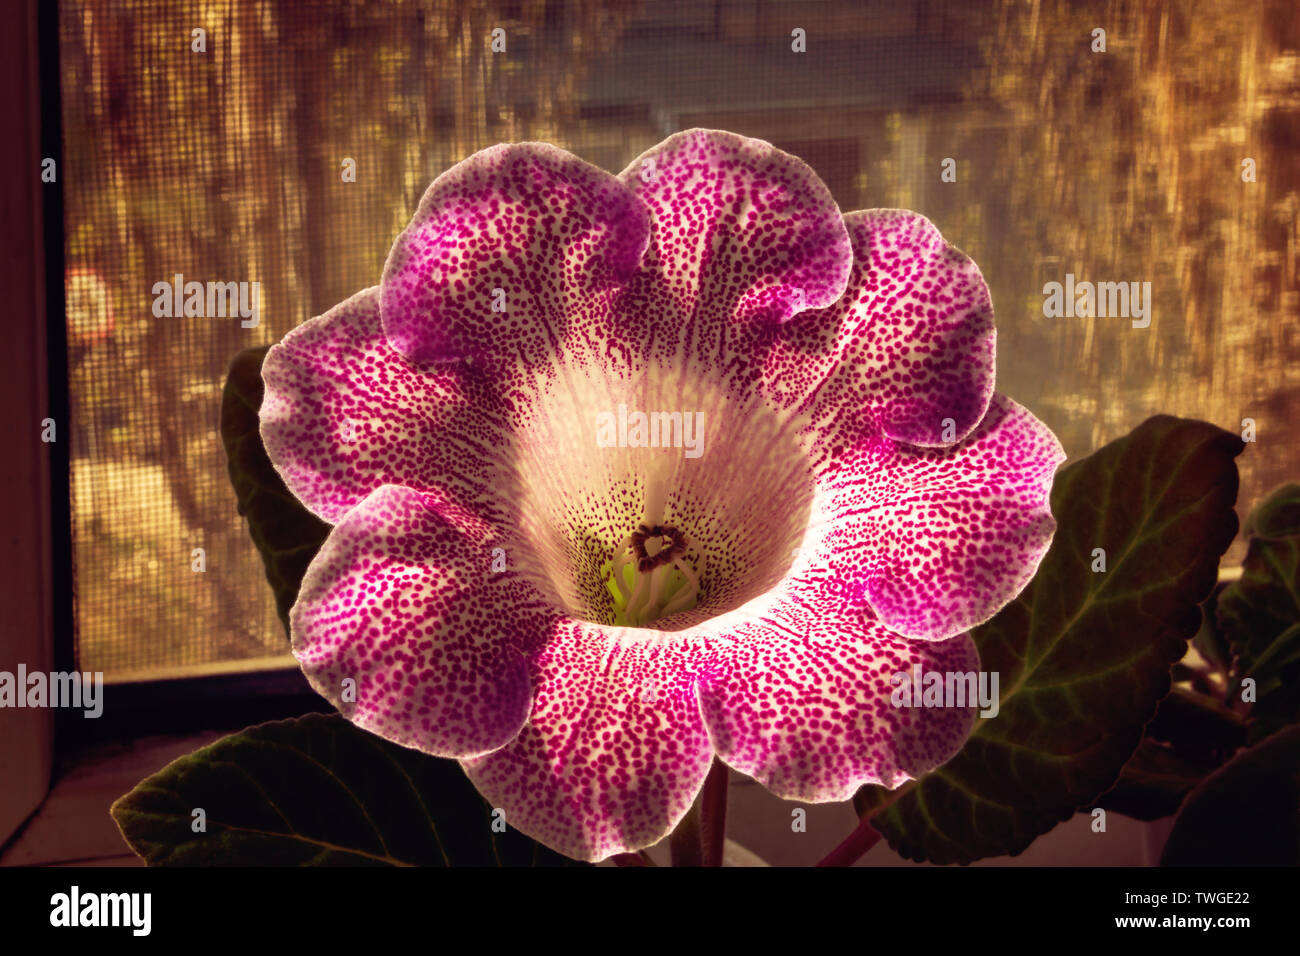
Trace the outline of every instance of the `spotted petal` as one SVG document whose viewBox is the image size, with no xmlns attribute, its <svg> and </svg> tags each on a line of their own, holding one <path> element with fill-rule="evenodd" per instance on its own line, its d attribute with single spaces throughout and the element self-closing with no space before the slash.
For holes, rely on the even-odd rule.
<svg viewBox="0 0 1300 956">
<path fill-rule="evenodd" d="M 1024 408 L 996 394 L 983 421 L 964 441 L 949 448 L 920 449 L 877 437 L 827 466 L 818 479 L 819 497 L 810 526 L 816 556 L 798 585 L 800 592 L 837 596 L 839 608 L 871 609 L 881 622 L 904 637 L 942 641 L 989 619 L 1025 587 L 1049 546 L 1055 527 L 1048 503 L 1053 474 L 1065 456 L 1056 437 Z"/>
<path fill-rule="evenodd" d="M 777 326 L 802 310 L 829 305 L 842 295 L 852 256 L 842 217 L 825 185 L 806 164 L 763 141 L 714 130 L 693 129 L 674 135 L 633 161 L 619 177 L 650 211 L 653 233 L 641 265 L 613 302 L 611 323 L 593 323 L 582 331 L 591 358 L 629 377 L 662 367 L 721 380 L 739 397 L 749 392 Z"/>
<path fill-rule="evenodd" d="M 513 739 L 528 718 L 531 697 L 525 659 L 547 627 L 548 612 L 516 574 L 494 570 L 493 539 L 488 529 L 470 515 L 438 507 L 412 489 L 386 485 L 373 492 L 336 526 L 309 567 L 290 617 L 293 650 L 311 686 L 358 726 L 394 742 L 440 756 L 463 757 L 491 751 Z"/>
<path fill-rule="evenodd" d="M 921 673 L 975 674 L 979 668 L 978 656 L 967 634 L 939 643 L 906 640 L 865 615 L 835 618 L 814 607 L 779 599 L 733 630 L 734 641 L 700 685 L 701 708 L 718 757 L 784 799 L 820 802 L 848 800 L 865 783 L 893 788 L 946 762 L 966 741 L 976 716 L 972 706 L 896 707 L 894 694 L 918 667 Z"/>
<path fill-rule="evenodd" d="M 905 210 L 877 209 L 846 214 L 855 260 L 845 296 L 823 312 L 806 314 L 775 351 L 771 363 L 790 372 L 787 390 L 792 397 L 800 396 L 799 382 L 804 383 L 812 413 L 827 445 L 855 443 L 871 433 L 919 446 L 948 446 L 966 437 L 983 418 L 994 388 L 995 333 L 991 297 L 976 264 L 944 240 L 935 226 L 921 215 Z M 820 347 L 819 338 L 834 336 L 834 347 Z"/>
<path fill-rule="evenodd" d="M 489 755 L 463 761 L 467 774 L 489 802 L 504 809 L 507 823 L 567 856 L 593 861 L 656 843 L 671 832 L 686 813 L 703 784 L 713 756 L 696 697 L 693 672 L 702 652 L 691 642 L 680 639 L 657 643 L 646 639 L 652 632 L 607 628 L 572 620 L 558 624 L 546 649 L 535 661 L 536 701 L 528 724 L 511 744 Z"/>
<path fill-rule="evenodd" d="M 391 249 L 382 280 L 382 323 L 392 346 L 415 362 L 468 358 L 492 365 L 517 359 L 546 365 L 572 324 L 600 322 L 607 312 L 609 295 L 637 268 L 648 241 L 649 225 L 646 207 L 615 177 L 556 147 L 540 143 L 498 145 L 479 152 L 446 172 L 429 187 L 413 218 Z"/>
<path fill-rule="evenodd" d="M 269 350 L 261 369 L 266 390 L 260 412 L 260 430 L 267 453 L 288 487 L 312 512 L 333 524 L 375 489 L 387 483 L 408 485 L 437 498 L 490 513 L 498 484 L 492 476 L 492 464 L 505 439 L 503 410 L 494 391 L 482 388 L 471 373 L 456 364 L 426 369 L 411 364 L 389 346 L 381 328 L 378 286 L 355 295 L 323 315 L 300 325 Z"/>
</svg>

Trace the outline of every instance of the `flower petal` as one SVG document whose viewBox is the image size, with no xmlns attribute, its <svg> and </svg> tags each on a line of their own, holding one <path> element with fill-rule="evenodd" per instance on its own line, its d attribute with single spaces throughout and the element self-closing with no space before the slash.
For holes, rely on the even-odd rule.
<svg viewBox="0 0 1300 956">
<path fill-rule="evenodd" d="M 816 557 L 798 586 L 804 591 L 838 595 L 841 606 L 859 610 L 867 604 L 888 628 L 907 637 L 942 641 L 988 620 L 1028 584 L 1049 546 L 1055 527 L 1048 501 L 1054 473 L 1065 456 L 1056 437 L 1025 409 L 1003 396 L 994 395 L 985 418 L 964 442 L 946 449 L 911 448 L 882 438 L 871 440 L 822 473 L 811 531 L 817 535 Z"/>
<path fill-rule="evenodd" d="M 607 310 L 608 292 L 622 283 L 639 264 L 649 236 L 648 214 L 643 204 L 615 177 L 554 146 L 540 143 L 502 144 L 478 152 L 438 177 L 426 192 L 409 226 L 397 239 L 388 257 L 381 285 L 383 326 L 392 346 L 416 362 L 469 357 L 490 364 L 509 357 L 544 362 L 567 333 L 570 322 L 597 321 Z"/>
<path fill-rule="evenodd" d="M 854 250 L 854 265 L 846 295 L 822 315 L 808 315 L 805 326 L 828 325 L 836 337 L 834 365 L 824 381 L 816 382 L 814 418 L 835 420 L 834 443 L 854 443 L 867 433 L 880 433 L 894 440 L 922 446 L 946 446 L 965 438 L 983 418 L 994 389 L 995 337 L 993 308 L 987 287 L 975 263 L 944 240 L 935 226 L 923 216 L 906 210 L 874 209 L 845 215 Z M 820 363 L 806 361 L 809 347 L 805 341 L 792 355 L 807 381 Z"/>
<path fill-rule="evenodd" d="M 379 488 L 343 518 L 308 568 L 290 618 L 293 650 L 310 684 L 356 725 L 396 743 L 442 757 L 464 757 L 492 751 L 514 738 L 529 716 L 531 696 L 525 657 L 547 630 L 548 613 L 531 588 L 512 572 L 493 572 L 492 540 L 483 525 L 468 515 L 436 506 L 412 489 L 389 485 Z"/>
<path fill-rule="evenodd" d="M 537 694 L 530 722 L 513 742 L 492 754 L 462 762 L 470 779 L 491 804 L 504 810 L 506 823 L 568 857 L 592 861 L 650 846 L 669 834 L 692 805 L 714 758 L 699 710 L 691 663 L 697 657 L 689 642 L 653 632 L 608 628 L 567 620 L 559 626 L 545 652 L 535 661 Z"/>
<path fill-rule="evenodd" d="M 378 286 L 357 294 L 328 312 L 297 327 L 267 353 L 262 369 L 265 391 L 260 413 L 260 430 L 266 452 L 288 487 L 312 512 L 333 524 L 375 489 L 387 483 L 408 485 L 441 500 L 448 499 L 489 513 L 500 484 L 489 470 L 495 451 L 505 444 L 500 408 L 491 390 L 478 387 L 464 369 L 448 364 L 432 371 L 413 366 L 388 345 L 380 323 Z"/>
<path fill-rule="evenodd" d="M 808 411 L 814 424 L 810 426 L 823 449 L 860 444 L 875 433 L 917 446 L 947 446 L 965 438 L 982 418 L 992 396 L 996 338 L 991 297 L 976 264 L 944 240 L 930 220 L 906 209 L 866 209 L 843 217 L 853 243 L 853 269 L 845 296 L 827 309 L 804 312 L 782 328 L 763 361 L 762 392 L 778 406 Z"/>
<path fill-rule="evenodd" d="M 692 342 L 696 351 L 723 348 L 735 324 L 782 322 L 803 309 L 827 306 L 842 295 L 852 258 L 843 219 L 827 188 L 807 164 L 764 141 L 717 130 L 693 129 L 673 135 L 635 160 L 619 176 L 651 210 L 654 233 L 642 272 L 629 284 L 620 320 L 633 321 L 648 312 L 652 322 L 661 324 L 661 338 Z"/>
<path fill-rule="evenodd" d="M 766 615 L 736 627 L 733 644 L 700 688 L 701 706 L 715 751 L 731 767 L 750 776 L 781 798 L 815 802 L 846 801 L 864 784 L 879 784 L 891 789 L 946 762 L 964 744 L 975 722 L 973 707 L 898 707 L 891 699 L 902 675 L 919 666 L 922 673 L 978 673 L 979 660 L 969 635 L 938 643 L 906 640 L 867 617 L 827 618 L 818 611 L 789 601 L 775 604 Z"/>
</svg>

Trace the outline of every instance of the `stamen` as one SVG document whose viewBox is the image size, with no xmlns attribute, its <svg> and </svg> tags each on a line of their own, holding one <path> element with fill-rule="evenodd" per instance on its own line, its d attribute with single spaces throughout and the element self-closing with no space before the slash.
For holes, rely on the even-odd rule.
<svg viewBox="0 0 1300 956">
<path fill-rule="evenodd" d="M 667 575 L 665 569 L 656 569 L 647 576 L 650 578 L 650 592 L 648 598 L 648 606 L 653 607 L 657 607 L 662 606 L 662 595 L 666 582 Z"/>
<path fill-rule="evenodd" d="M 668 616 L 695 606 L 699 596 L 698 577 L 694 571 L 687 566 L 685 562 L 678 560 L 673 565 L 687 580 L 687 584 L 678 591 L 671 601 L 663 608 L 662 616 Z"/>
<path fill-rule="evenodd" d="M 625 578 L 625 568 L 631 559 L 629 552 L 632 539 L 630 534 L 624 541 L 621 547 L 615 553 L 613 560 L 613 583 L 622 598 L 622 602 L 625 608 L 631 596 L 627 592 Z"/>
<path fill-rule="evenodd" d="M 639 619 L 642 608 L 641 598 L 647 591 L 647 574 L 638 574 L 632 596 L 629 600 L 626 613 L 629 622 L 636 626 L 641 623 Z"/>
<path fill-rule="evenodd" d="M 622 545 L 602 569 L 611 578 L 606 583 L 615 600 L 615 624 L 627 626 L 646 626 L 655 620 L 696 607 L 699 597 L 699 563 L 702 559 L 692 540 L 674 527 L 651 523 L 641 525 L 625 539 Z M 688 560 L 687 551 L 694 551 L 694 560 Z M 629 582 L 628 573 L 635 575 L 635 582 Z"/>
</svg>

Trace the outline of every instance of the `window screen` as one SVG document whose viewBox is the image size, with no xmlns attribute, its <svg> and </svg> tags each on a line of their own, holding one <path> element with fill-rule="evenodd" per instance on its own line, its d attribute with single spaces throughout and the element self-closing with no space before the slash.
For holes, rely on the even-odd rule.
<svg viewBox="0 0 1300 956">
<path fill-rule="evenodd" d="M 1300 414 L 1296 212 L 1300 204 L 1297 26 L 1290 3 L 1062 3 L 794 2 L 384 2 L 60 0 L 65 201 L 74 546 L 80 667 L 118 678 L 187 672 L 285 654 L 288 645 L 228 482 L 217 426 L 224 369 L 238 350 L 275 341 L 296 325 L 379 280 L 388 249 L 435 175 L 476 150 L 500 141 L 549 140 L 614 173 L 673 130 L 710 125 L 769 140 L 812 164 L 845 210 L 900 205 L 922 212 L 981 266 L 998 312 L 998 386 L 1054 428 L 1072 456 L 1083 455 L 1159 411 L 1211 420 L 1235 431 L 1255 419 L 1259 453 L 1243 456 L 1242 510 L 1296 470 L 1297 452 L 1284 437 Z M 1151 283 L 1149 328 L 1118 318 L 1047 318 L 1043 287 L 1071 275 L 1082 281 Z M 257 283 L 256 319 L 155 314 L 157 282 Z M 1094 28 L 1105 28 L 1105 52 L 1095 50 Z M 491 51 L 498 28 L 506 49 Z"/>
</svg>

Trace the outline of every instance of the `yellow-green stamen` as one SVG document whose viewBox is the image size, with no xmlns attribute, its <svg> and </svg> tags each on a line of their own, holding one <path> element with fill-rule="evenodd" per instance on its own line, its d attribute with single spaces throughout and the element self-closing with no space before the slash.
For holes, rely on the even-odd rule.
<svg viewBox="0 0 1300 956">
<path fill-rule="evenodd" d="M 628 536 L 610 561 L 605 562 L 601 570 L 605 585 L 613 600 L 615 614 L 613 624 L 621 626 L 644 627 L 659 619 L 694 608 L 699 598 L 699 565 L 702 560 L 689 538 L 672 527 L 641 525 L 637 531 Z"/>
</svg>

